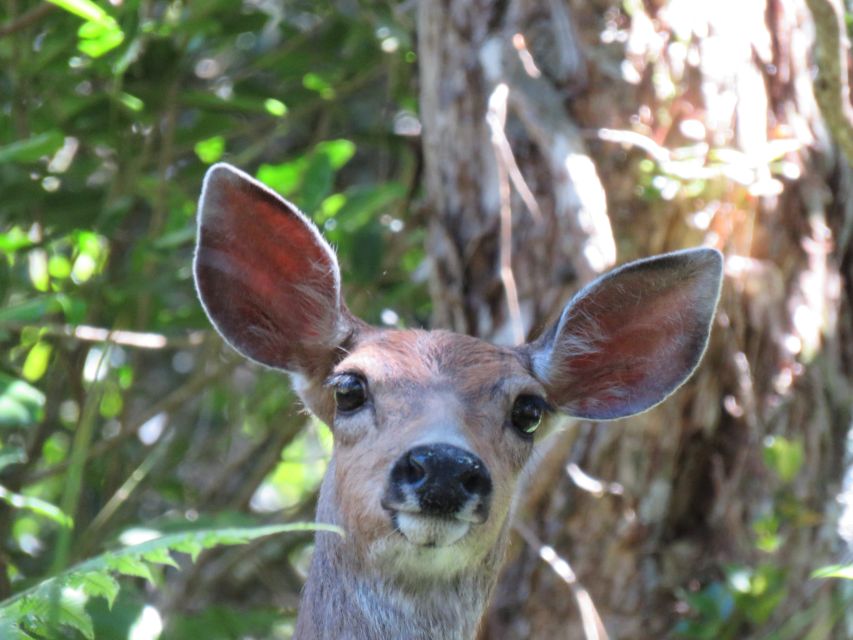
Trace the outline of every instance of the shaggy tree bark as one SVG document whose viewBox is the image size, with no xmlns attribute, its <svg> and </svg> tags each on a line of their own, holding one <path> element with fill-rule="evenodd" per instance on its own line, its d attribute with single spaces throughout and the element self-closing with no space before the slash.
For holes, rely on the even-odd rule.
<svg viewBox="0 0 853 640">
<path fill-rule="evenodd" d="M 836 496 L 840 490 L 851 411 L 850 375 L 853 362 L 850 171 L 829 142 L 815 105 L 810 75 L 811 18 L 802 1 L 633 3 L 630 17 L 616 1 L 453 0 L 420 3 L 419 46 L 426 194 L 436 324 L 505 343 L 536 334 L 579 286 L 614 263 L 705 242 L 726 253 L 727 279 L 710 349 L 694 379 L 661 407 L 632 419 L 606 425 L 578 422 L 546 443 L 517 510 L 527 542 L 517 537 L 482 635 L 492 638 L 585 638 L 566 566 L 542 563 L 538 540 L 570 562 L 579 583 L 588 589 L 610 638 L 666 637 L 688 613 L 683 596 L 721 578 L 727 564 L 780 566 L 783 589 L 767 620 L 730 619 L 738 639 L 781 627 L 797 611 L 804 613 L 804 629 L 838 625 L 839 611 L 833 585 L 808 580 L 810 571 L 833 560 L 839 549 Z M 802 447 L 805 462 L 787 484 L 767 468 L 762 451 L 775 435 Z M 804 507 L 785 512 L 785 495 Z M 761 544 L 755 526 L 773 528 Z"/>
</svg>

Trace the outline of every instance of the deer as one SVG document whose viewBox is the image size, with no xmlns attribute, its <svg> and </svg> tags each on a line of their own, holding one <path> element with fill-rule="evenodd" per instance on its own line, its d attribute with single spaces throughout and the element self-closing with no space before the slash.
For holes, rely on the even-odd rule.
<svg viewBox="0 0 853 640">
<path fill-rule="evenodd" d="M 501 346 L 445 330 L 381 328 L 354 317 L 344 302 L 337 256 L 314 224 L 290 202 L 237 168 L 220 162 L 207 170 L 198 207 L 198 236 L 193 269 L 198 296 L 211 323 L 228 344 L 251 361 L 286 372 L 304 407 L 332 428 L 334 448 L 318 496 L 316 521 L 337 526 L 344 535 L 318 530 L 296 622 L 295 638 L 339 640 L 469 640 L 475 638 L 507 548 L 515 493 L 542 421 L 557 412 L 589 421 L 609 421 L 646 411 L 666 399 L 694 372 L 706 348 L 721 289 L 723 259 L 717 250 L 702 246 L 627 263 L 592 281 L 570 300 L 554 323 L 534 340 L 519 346 Z"/>
</svg>

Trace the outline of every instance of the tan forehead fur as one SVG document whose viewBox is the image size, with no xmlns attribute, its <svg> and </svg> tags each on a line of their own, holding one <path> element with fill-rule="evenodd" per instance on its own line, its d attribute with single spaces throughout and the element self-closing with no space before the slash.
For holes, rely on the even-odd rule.
<svg viewBox="0 0 853 640">
<path fill-rule="evenodd" d="M 482 393 L 491 385 L 496 385 L 506 378 L 529 375 L 526 360 L 522 353 L 510 348 L 498 347 L 472 337 L 444 331 L 402 330 L 385 330 L 373 332 L 360 341 L 349 356 L 338 365 L 336 371 L 356 370 L 372 380 L 390 384 L 439 386 L 449 384 L 461 398 Z"/>
</svg>

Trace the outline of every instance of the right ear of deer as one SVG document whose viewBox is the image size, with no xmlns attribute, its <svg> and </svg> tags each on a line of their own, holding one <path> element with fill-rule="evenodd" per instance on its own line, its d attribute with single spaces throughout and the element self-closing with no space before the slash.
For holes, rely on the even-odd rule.
<svg viewBox="0 0 853 640">
<path fill-rule="evenodd" d="M 350 317 L 341 298 L 339 268 L 335 254 L 310 221 L 294 206 L 246 174 L 227 164 L 217 164 L 208 169 L 200 199 L 198 217 L 199 233 L 194 265 L 194 273 L 200 299 L 211 321 L 227 342 L 247 357 L 269 366 L 306 373 L 313 369 L 342 343 L 353 329 Z"/>
<path fill-rule="evenodd" d="M 605 275 L 582 290 L 565 308 L 558 323 L 530 346 L 534 372 L 544 384 L 550 398 L 560 409 L 573 416 L 596 420 L 616 419 L 642 412 L 659 403 L 679 387 L 693 372 L 705 350 L 719 295 L 722 276 L 722 255 L 714 249 L 701 248 L 667 254 L 628 264 Z"/>
</svg>

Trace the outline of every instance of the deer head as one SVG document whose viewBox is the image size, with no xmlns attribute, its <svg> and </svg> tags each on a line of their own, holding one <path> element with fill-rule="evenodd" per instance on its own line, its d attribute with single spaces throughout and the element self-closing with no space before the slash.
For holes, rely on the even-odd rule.
<svg viewBox="0 0 853 640">
<path fill-rule="evenodd" d="M 443 331 L 399 330 L 373 328 L 350 314 L 342 297 L 340 270 L 334 253 L 313 225 L 297 208 L 237 169 L 219 163 L 208 171 L 200 201 L 198 245 L 194 268 L 199 297 L 214 326 L 236 350 L 256 362 L 288 372 L 303 403 L 333 429 L 335 450 L 319 497 L 318 520 L 341 526 L 347 535 L 319 534 L 297 630 L 299 637 L 350 638 L 472 638 L 496 577 L 506 541 L 510 509 L 519 474 L 531 455 L 536 430 L 545 415 L 554 410 L 590 420 L 610 420 L 642 412 L 662 401 L 688 378 L 704 353 L 719 294 L 722 262 L 719 252 L 705 248 L 672 253 L 625 265 L 594 281 L 568 303 L 557 322 L 534 342 L 515 348 L 495 346 L 474 338 Z"/>
</svg>

